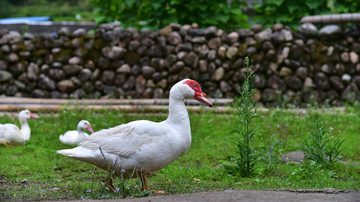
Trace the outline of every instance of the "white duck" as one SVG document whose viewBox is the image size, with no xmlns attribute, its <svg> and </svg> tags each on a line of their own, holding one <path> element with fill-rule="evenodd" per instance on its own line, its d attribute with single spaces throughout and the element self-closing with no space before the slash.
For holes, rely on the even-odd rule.
<svg viewBox="0 0 360 202">
<path fill-rule="evenodd" d="M 140 177 L 142 184 L 142 189 L 149 189 L 147 182 L 147 176 L 165 167 L 188 151 L 191 145 L 191 132 L 189 116 L 184 101 L 185 98 L 193 98 L 212 107 L 212 103 L 205 98 L 206 94 L 202 92 L 200 85 L 195 80 L 185 79 L 173 85 L 170 91 L 168 118 L 164 121 L 158 123 L 145 120 L 139 120 L 117 126 L 112 128 L 99 131 L 93 134 L 87 139 L 79 144 L 77 148 L 60 150 L 56 153 L 82 161 L 93 164 L 107 171 L 115 171 L 115 175 L 120 175 L 122 172 L 125 176 Z M 110 178 L 108 182 L 109 189 L 114 191 L 115 189 Z"/>
<path fill-rule="evenodd" d="M 84 132 L 84 130 L 88 130 L 90 133 L 94 133 L 94 132 L 90 124 L 87 120 L 82 120 L 78 123 L 77 128 L 77 130 L 74 130 L 68 131 L 62 135 L 59 136 L 59 140 L 64 144 L 69 145 L 76 145 L 80 143 L 82 141 L 88 138 L 89 136 L 88 134 Z"/>
<path fill-rule="evenodd" d="M 32 113 L 28 110 L 22 110 L 19 114 L 19 120 L 21 125 L 21 129 L 19 129 L 16 125 L 12 124 L 0 124 L 0 143 L 7 147 L 12 146 L 20 145 L 23 144 L 30 139 L 31 133 L 30 127 L 29 126 L 27 122 L 27 119 L 34 118 L 40 118 L 37 115 Z"/>
</svg>

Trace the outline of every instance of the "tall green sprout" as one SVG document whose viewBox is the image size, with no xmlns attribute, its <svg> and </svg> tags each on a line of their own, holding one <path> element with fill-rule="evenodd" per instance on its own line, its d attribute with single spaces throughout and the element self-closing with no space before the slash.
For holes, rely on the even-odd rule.
<svg viewBox="0 0 360 202">
<path fill-rule="evenodd" d="M 231 174 L 235 175 L 239 175 L 242 177 L 248 177 L 252 174 L 258 155 L 257 156 L 255 150 L 252 146 L 251 143 L 255 135 L 255 127 L 253 127 L 253 120 L 257 115 L 257 110 L 253 96 L 257 90 L 251 88 L 251 83 L 254 77 L 254 73 L 251 69 L 252 65 L 249 64 L 249 58 L 245 57 L 245 63 L 246 73 L 242 74 L 245 80 L 242 86 L 239 90 L 239 96 L 235 97 L 237 113 L 240 120 L 240 124 L 238 128 L 235 132 L 237 136 L 236 145 L 236 149 L 235 154 L 233 158 L 234 164 L 226 166 L 226 168 Z"/>
<path fill-rule="evenodd" d="M 315 163 L 324 167 L 327 167 L 337 160 L 339 159 L 340 154 L 343 149 L 339 149 L 344 141 L 337 138 L 331 141 L 329 134 L 329 130 L 325 124 L 321 120 L 319 115 L 315 114 L 314 118 L 312 120 L 312 129 L 309 138 L 304 140 L 303 148 L 305 152 L 308 159 L 315 162 Z"/>
</svg>

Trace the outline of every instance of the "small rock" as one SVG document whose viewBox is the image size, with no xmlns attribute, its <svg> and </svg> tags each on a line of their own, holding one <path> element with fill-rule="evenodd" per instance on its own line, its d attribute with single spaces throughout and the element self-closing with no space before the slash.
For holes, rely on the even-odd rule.
<svg viewBox="0 0 360 202">
<path fill-rule="evenodd" d="M 232 87 L 225 81 L 221 81 L 220 83 L 220 87 L 221 91 L 225 93 L 230 92 L 232 91 Z"/>
<path fill-rule="evenodd" d="M 348 74 L 343 74 L 341 78 L 341 79 L 345 84 L 349 84 L 351 81 L 351 76 Z"/>
<path fill-rule="evenodd" d="M 163 89 L 161 88 L 156 88 L 154 91 L 153 99 L 154 98 L 163 98 Z"/>
<path fill-rule="evenodd" d="M 15 62 L 19 61 L 19 58 L 17 54 L 15 53 L 11 53 L 7 56 L 7 60 L 10 62 Z"/>
<path fill-rule="evenodd" d="M 226 57 L 230 59 L 231 60 L 235 58 L 238 54 L 238 48 L 232 46 L 232 47 L 229 48 L 226 53 Z"/>
<path fill-rule="evenodd" d="M 314 82 L 313 81 L 310 77 L 307 77 L 304 82 L 303 87 L 303 91 L 305 92 L 312 91 L 315 86 Z"/>
<path fill-rule="evenodd" d="M 251 32 L 252 31 L 256 33 L 259 32 L 263 29 L 262 25 L 258 24 L 254 24 L 251 28 Z"/>
<path fill-rule="evenodd" d="M 60 30 L 58 32 L 59 35 L 68 36 L 72 35 L 71 34 L 71 30 L 67 27 L 64 27 L 60 28 Z"/>
<path fill-rule="evenodd" d="M 102 54 L 106 57 L 112 59 L 117 59 L 123 57 L 126 52 L 127 51 L 123 48 L 118 46 L 114 46 L 110 47 L 104 47 L 102 50 Z"/>
<path fill-rule="evenodd" d="M 222 47 L 219 47 L 218 51 L 218 55 L 222 58 L 225 58 L 226 52 L 226 48 L 224 46 L 220 46 Z"/>
<path fill-rule="evenodd" d="M 40 74 L 38 84 L 40 88 L 48 90 L 55 90 L 56 88 L 56 83 L 48 77 L 46 75 L 42 74 Z"/>
<path fill-rule="evenodd" d="M 324 27 L 320 29 L 319 34 L 321 37 L 328 38 L 337 38 L 342 35 L 342 28 L 341 30 L 340 26 L 336 25 L 328 25 L 324 26 Z"/>
<path fill-rule="evenodd" d="M 148 66 L 143 66 L 142 68 L 142 72 L 143 76 L 145 76 L 147 78 L 151 76 L 155 71 L 156 70 L 152 67 Z"/>
<path fill-rule="evenodd" d="M 343 52 L 340 56 L 342 61 L 345 62 L 345 63 L 350 61 L 350 57 L 348 52 Z"/>
<path fill-rule="evenodd" d="M 81 57 L 75 56 L 71 58 L 70 58 L 68 62 L 69 64 L 76 65 L 80 65 L 82 63 L 82 59 L 80 58 Z"/>
<path fill-rule="evenodd" d="M 131 69 L 130 65 L 126 64 L 123 64 L 122 66 L 118 68 L 116 72 L 122 74 L 127 74 L 131 73 Z"/>
<path fill-rule="evenodd" d="M 39 66 L 35 63 L 30 63 L 30 64 L 27 69 L 27 78 L 32 81 L 36 81 L 38 77 L 39 71 L 40 71 Z"/>
<path fill-rule="evenodd" d="M 281 90 L 279 91 L 285 92 L 286 88 L 286 85 L 283 80 L 278 77 L 279 76 L 273 75 L 268 79 L 267 86 L 268 86 L 276 90 Z"/>
<path fill-rule="evenodd" d="M 78 74 L 83 68 L 82 66 L 78 65 L 65 65 L 63 68 L 65 75 L 70 76 Z"/>
<path fill-rule="evenodd" d="M 286 67 L 282 67 L 280 70 L 279 76 L 280 75 L 281 77 L 285 77 L 288 76 L 292 74 L 292 70 L 290 68 Z"/>
<path fill-rule="evenodd" d="M 26 179 L 24 179 L 19 182 L 23 183 L 27 183 L 29 181 Z"/>
<path fill-rule="evenodd" d="M 215 38 L 210 39 L 208 43 L 209 48 L 215 50 L 219 48 L 222 44 L 222 42 L 220 38 L 219 37 L 215 37 Z"/>
<path fill-rule="evenodd" d="M 341 77 L 335 76 L 331 76 L 329 80 L 335 90 L 339 91 L 337 92 L 342 92 L 344 89 L 344 85 L 340 78 Z"/>
<path fill-rule="evenodd" d="M 353 51 L 351 51 L 350 54 L 350 60 L 352 64 L 357 64 L 359 61 L 359 57 L 357 53 Z"/>
<path fill-rule="evenodd" d="M 236 32 L 231 32 L 228 36 L 229 39 L 232 44 L 236 43 L 237 42 L 239 38 L 239 34 Z"/>
<path fill-rule="evenodd" d="M 69 80 L 64 80 L 60 81 L 57 85 L 57 86 L 60 92 L 66 93 L 70 93 L 75 89 L 75 85 L 74 85 L 73 81 Z"/>
<path fill-rule="evenodd" d="M 86 30 L 83 28 L 78 28 L 80 29 L 76 29 L 72 34 L 72 37 L 81 37 L 86 35 Z"/>
<path fill-rule="evenodd" d="M 172 32 L 172 28 L 170 26 L 166 26 L 164 27 L 159 30 L 159 34 L 163 36 L 167 36 L 168 35 Z"/>
<path fill-rule="evenodd" d="M 267 40 L 271 40 L 272 36 L 272 30 L 270 29 L 266 29 L 256 34 L 255 35 L 255 39 L 258 41 L 262 42 Z"/>
<path fill-rule="evenodd" d="M 358 87 L 357 86 L 354 82 L 353 82 L 349 84 L 342 93 L 341 95 L 341 99 L 346 102 L 352 103 L 360 96 L 360 92 Z"/>
<path fill-rule="evenodd" d="M 302 24 L 299 28 L 298 31 L 304 34 L 305 35 L 309 36 L 313 36 L 317 35 L 318 31 L 317 27 L 314 25 L 310 23 L 306 23 Z"/>
<path fill-rule="evenodd" d="M 284 80 L 288 87 L 293 90 L 296 91 L 301 89 L 302 87 L 302 82 L 298 77 L 294 76 L 286 76 Z"/>
<path fill-rule="evenodd" d="M 289 152 L 283 155 L 282 160 L 282 162 L 290 162 L 301 163 L 304 159 L 304 152 L 302 151 L 292 151 L 294 152 Z"/>
<path fill-rule="evenodd" d="M 191 42 L 195 44 L 203 44 L 207 42 L 206 38 L 203 36 L 199 36 L 201 37 L 196 37 L 192 38 Z"/>
<path fill-rule="evenodd" d="M 109 70 L 105 70 L 102 74 L 101 77 L 101 81 L 105 84 L 112 85 L 114 82 L 115 74 L 114 72 Z"/>
<path fill-rule="evenodd" d="M 5 82 L 9 82 L 7 81 L 11 80 L 12 76 L 12 74 L 4 70 L 0 70 L 0 83 Z"/>
<path fill-rule="evenodd" d="M 214 73 L 212 77 L 212 80 L 217 81 L 221 81 L 219 80 L 223 79 L 224 75 L 225 75 L 225 71 L 224 68 L 221 67 L 217 69 Z"/>
<path fill-rule="evenodd" d="M 323 73 L 321 72 L 319 72 L 315 74 L 314 80 L 317 88 L 321 90 L 326 90 L 330 88 L 330 87 L 327 76 Z"/>
<path fill-rule="evenodd" d="M 199 57 L 193 52 L 189 52 L 191 53 L 186 54 L 183 59 L 185 63 L 186 64 L 192 67 L 196 67 L 198 64 Z"/>
<path fill-rule="evenodd" d="M 168 40 L 170 44 L 175 45 L 181 44 L 182 43 L 182 39 L 179 33 L 177 32 L 172 32 L 167 36 L 167 40 Z"/>
<path fill-rule="evenodd" d="M 275 32 L 273 35 L 273 38 L 275 42 L 280 42 L 280 43 L 289 41 L 293 40 L 293 36 L 291 32 L 288 30 L 283 29 L 283 30 Z"/>
<path fill-rule="evenodd" d="M 90 70 L 86 68 L 85 68 L 81 70 L 78 76 L 79 80 L 83 82 L 88 81 L 91 77 L 92 73 L 91 70 Z"/>
<path fill-rule="evenodd" d="M 211 26 L 207 28 L 206 28 L 204 32 L 205 33 L 205 37 L 210 38 L 212 38 L 216 36 L 217 29 L 216 26 Z"/>
</svg>

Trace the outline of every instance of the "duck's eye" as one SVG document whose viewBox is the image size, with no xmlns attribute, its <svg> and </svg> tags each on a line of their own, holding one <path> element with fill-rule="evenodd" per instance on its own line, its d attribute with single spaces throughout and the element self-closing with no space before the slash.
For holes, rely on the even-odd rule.
<svg viewBox="0 0 360 202">
<path fill-rule="evenodd" d="M 194 84 L 193 87 L 196 88 L 197 86 L 197 84 Z"/>
</svg>

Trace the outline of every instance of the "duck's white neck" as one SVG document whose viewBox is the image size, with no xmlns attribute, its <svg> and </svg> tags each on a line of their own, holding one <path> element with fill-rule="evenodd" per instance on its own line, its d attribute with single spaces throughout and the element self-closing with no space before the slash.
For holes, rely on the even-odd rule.
<svg viewBox="0 0 360 202">
<path fill-rule="evenodd" d="M 86 133 L 82 130 L 83 129 L 77 128 L 78 133 L 77 137 L 77 141 L 81 140 L 85 137 L 83 136 L 86 136 Z"/>
<path fill-rule="evenodd" d="M 21 126 L 21 133 L 23 137 L 24 141 L 28 141 L 30 139 L 31 131 L 26 119 L 19 118 L 19 119 Z"/>
<path fill-rule="evenodd" d="M 190 122 L 187 110 L 184 101 L 184 97 L 178 90 L 172 89 L 172 91 L 170 91 L 169 102 L 169 112 L 168 117 L 166 121 L 170 124 L 174 126 L 177 125 L 189 131 L 190 131 Z"/>
</svg>

